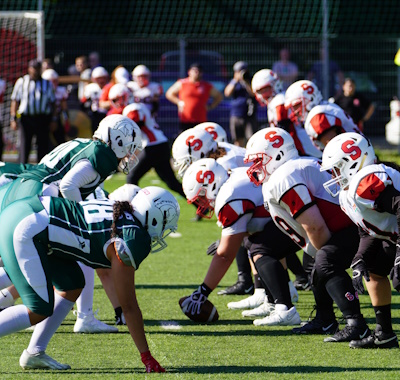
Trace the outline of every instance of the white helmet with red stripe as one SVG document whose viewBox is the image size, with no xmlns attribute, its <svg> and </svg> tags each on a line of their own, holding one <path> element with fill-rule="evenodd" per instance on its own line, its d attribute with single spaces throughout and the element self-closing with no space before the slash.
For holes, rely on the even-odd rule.
<svg viewBox="0 0 400 380">
<path fill-rule="evenodd" d="M 194 128 L 204 130 L 211 134 L 214 140 L 218 142 L 227 142 L 227 134 L 223 127 L 216 123 L 212 122 L 205 122 L 195 126 Z"/>
<path fill-rule="evenodd" d="M 248 141 L 246 147 L 246 152 L 244 160 L 245 163 L 253 162 L 252 166 L 246 171 L 251 181 L 257 185 L 260 185 L 266 182 L 275 170 L 290 159 L 298 157 L 298 153 L 293 139 L 290 134 L 281 128 L 269 127 L 256 132 Z"/>
<path fill-rule="evenodd" d="M 278 78 L 276 73 L 269 69 L 262 69 L 254 74 L 253 78 L 251 83 L 252 89 L 259 103 L 264 106 L 268 104 L 275 95 L 283 91 L 282 83 Z"/>
<path fill-rule="evenodd" d="M 364 167 L 376 163 L 376 158 L 375 153 L 370 141 L 360 134 L 353 132 L 347 132 L 334 137 L 326 146 L 323 153 L 321 171 L 332 170 L 333 179 L 324 183 L 324 187 L 328 193 L 335 197 L 339 194 L 340 190 L 347 188 L 351 180 L 358 171 Z"/>
<path fill-rule="evenodd" d="M 216 160 L 209 158 L 203 158 L 193 163 L 186 171 L 183 177 L 182 183 L 182 187 L 189 204 L 193 203 L 197 205 L 198 207 L 196 214 L 206 218 L 211 218 L 213 214 L 215 204 L 215 200 L 221 187 L 228 180 L 228 174 L 225 168 L 216 162 Z"/>
<path fill-rule="evenodd" d="M 175 166 L 178 168 L 178 174 L 182 177 L 187 169 L 191 164 L 199 159 L 208 157 L 209 153 L 217 150 L 217 143 L 213 138 L 211 134 L 201 129 L 191 128 L 182 132 L 175 140 L 172 146 L 172 154 Z"/>
<path fill-rule="evenodd" d="M 333 128 L 337 129 L 337 134 L 345 132 L 342 123 L 341 119 L 333 112 L 328 111 L 325 106 L 319 106 L 314 107 L 310 112 L 307 117 L 305 121 L 304 127 L 308 135 L 316 146 L 322 151 L 326 148 L 320 140 L 320 138 L 324 133 Z"/>
<path fill-rule="evenodd" d="M 317 86 L 312 82 L 308 80 L 301 80 L 290 85 L 285 94 L 285 108 L 289 110 L 289 115 L 294 122 L 299 123 L 304 123 L 305 119 L 306 119 L 308 114 L 314 106 L 318 105 L 323 99 L 322 95 Z"/>
<path fill-rule="evenodd" d="M 128 105 L 123 109 L 123 115 L 128 117 L 139 125 L 139 127 L 143 127 L 144 126 L 153 119 L 148 108 L 145 104 L 141 103 L 132 103 Z"/>
</svg>

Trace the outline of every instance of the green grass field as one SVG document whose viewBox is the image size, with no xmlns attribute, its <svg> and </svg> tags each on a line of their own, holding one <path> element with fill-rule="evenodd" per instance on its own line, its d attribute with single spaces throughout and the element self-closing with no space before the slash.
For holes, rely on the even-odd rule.
<svg viewBox="0 0 400 380">
<path fill-rule="evenodd" d="M 139 303 L 143 313 L 148 342 L 153 355 L 168 371 L 164 374 L 146 374 L 135 346 L 125 326 L 119 328 L 119 334 L 93 335 L 73 334 L 73 327 L 75 318 L 71 312 L 49 344 L 47 353 L 63 363 L 71 364 L 72 369 L 68 371 L 23 371 L 18 363 L 22 350 L 27 347 L 32 332 L 24 331 L 0 339 L 0 379 L 146 379 L 155 378 L 176 379 L 252 379 L 400 379 L 400 350 L 351 350 L 346 343 L 323 343 L 323 336 L 292 336 L 290 327 L 255 327 L 250 319 L 243 319 L 240 311 L 231 311 L 225 305 L 230 301 L 239 300 L 241 296 L 218 296 L 214 291 L 209 298 L 219 310 L 220 320 L 213 325 L 196 325 L 184 316 L 178 304 L 179 297 L 190 294 L 203 280 L 211 258 L 205 254 L 207 246 L 220 236 L 220 229 L 216 226 L 215 219 L 195 223 L 190 221 L 194 214 L 194 207 L 187 205 L 183 197 L 177 196 L 182 212 L 177 230 L 182 234 L 181 238 L 168 238 L 168 248 L 147 258 L 138 270 L 136 280 Z M 99 282 L 96 277 L 94 309 L 99 309 L 98 317 L 107 323 L 114 324 L 114 312 Z M 297 307 L 302 319 L 306 321 L 314 305 L 312 292 L 301 292 Z M 392 314 L 395 332 L 400 336 L 400 294 L 393 292 Z M 371 328 L 375 327 L 374 313 L 367 295 L 362 295 L 361 300 L 363 313 Z M 221 289 L 236 282 L 236 265 L 233 265 L 220 284 Z M 141 182 L 139 186 L 157 185 L 164 186 L 151 171 Z M 116 175 L 104 185 L 110 191 L 124 183 L 124 176 Z M 391 153 L 382 152 L 380 156 L 385 159 L 398 159 Z"/>
</svg>

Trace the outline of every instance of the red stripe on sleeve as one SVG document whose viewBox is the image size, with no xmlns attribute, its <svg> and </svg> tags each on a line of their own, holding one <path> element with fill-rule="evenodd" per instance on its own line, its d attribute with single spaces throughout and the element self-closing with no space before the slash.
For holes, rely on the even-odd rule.
<svg viewBox="0 0 400 380">
<path fill-rule="evenodd" d="M 305 205 L 305 204 L 296 191 L 292 188 L 286 193 L 285 193 L 281 200 L 283 202 L 288 206 L 292 215 L 292 216 L 297 214 Z"/>
<path fill-rule="evenodd" d="M 373 172 L 362 179 L 359 184 L 357 190 L 357 195 L 362 198 L 370 200 L 375 201 L 377 198 L 385 188 L 385 185 Z"/>
</svg>

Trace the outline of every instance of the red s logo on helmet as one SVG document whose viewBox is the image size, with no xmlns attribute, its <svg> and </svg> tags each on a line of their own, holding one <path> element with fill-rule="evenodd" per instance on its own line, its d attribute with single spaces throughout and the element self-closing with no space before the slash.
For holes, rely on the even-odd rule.
<svg viewBox="0 0 400 380">
<path fill-rule="evenodd" d="M 202 171 L 198 171 L 196 175 L 196 179 L 198 183 L 204 183 L 205 179 L 209 179 L 207 183 L 209 184 L 213 182 L 215 177 L 213 172 L 211 171 L 206 171 L 203 173 Z"/>
<path fill-rule="evenodd" d="M 265 138 L 266 140 L 271 142 L 273 144 L 271 144 L 274 148 L 278 148 L 282 146 L 284 142 L 283 138 L 281 136 L 277 135 L 276 136 L 277 132 L 275 131 L 270 131 L 265 134 Z"/>
<path fill-rule="evenodd" d="M 314 90 L 315 89 L 311 86 L 307 84 L 303 83 L 301 86 L 302 89 L 309 94 L 313 94 Z"/>
<path fill-rule="evenodd" d="M 186 145 L 189 146 L 189 143 L 192 149 L 196 151 L 201 149 L 203 145 L 202 141 L 199 139 L 194 139 L 194 136 L 189 136 L 186 140 Z"/>
<path fill-rule="evenodd" d="M 352 140 L 347 140 L 342 144 L 341 148 L 343 151 L 343 152 L 347 154 L 354 160 L 358 159 L 361 155 L 362 154 L 361 150 L 358 146 L 354 146 L 355 142 Z"/>
<path fill-rule="evenodd" d="M 218 136 L 217 132 L 215 131 L 214 127 L 210 126 L 208 127 L 206 127 L 205 130 L 212 135 L 212 136 L 215 141 Z"/>
</svg>

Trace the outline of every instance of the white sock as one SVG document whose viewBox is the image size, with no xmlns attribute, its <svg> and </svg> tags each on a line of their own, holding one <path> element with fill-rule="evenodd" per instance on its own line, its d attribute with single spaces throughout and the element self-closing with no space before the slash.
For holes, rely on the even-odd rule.
<svg viewBox="0 0 400 380">
<path fill-rule="evenodd" d="M 50 340 L 67 315 L 71 310 L 74 304 L 74 303 L 60 296 L 59 294 L 55 293 L 55 297 L 54 310 L 52 315 L 36 325 L 29 344 L 27 350 L 29 354 L 36 354 L 42 351 L 46 351 L 47 346 Z"/>
<path fill-rule="evenodd" d="M 4 268 L 5 267 L 0 267 L 0 289 L 3 289 L 8 287 L 12 285 L 13 285 Z"/>
<path fill-rule="evenodd" d="M 94 283 L 94 278 L 95 276 L 94 269 L 87 266 L 79 262 L 79 264 L 84 274 L 85 280 L 85 286 L 76 302 L 77 312 L 85 314 L 92 313 L 93 307 Z"/>
<path fill-rule="evenodd" d="M 17 306 L 12 306 L 4 310 L 0 314 L 0 337 L 8 335 L 13 333 L 27 328 L 31 326 L 31 323 L 29 319 L 28 310 L 25 305 L 15 305 Z"/>
<path fill-rule="evenodd" d="M 0 290 L 0 309 L 4 309 L 9 307 L 13 305 L 15 301 L 12 295 L 9 291 L 7 288 Z"/>
</svg>

